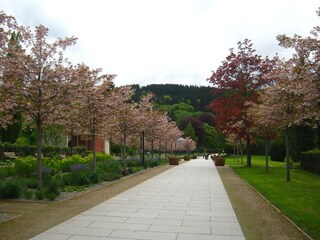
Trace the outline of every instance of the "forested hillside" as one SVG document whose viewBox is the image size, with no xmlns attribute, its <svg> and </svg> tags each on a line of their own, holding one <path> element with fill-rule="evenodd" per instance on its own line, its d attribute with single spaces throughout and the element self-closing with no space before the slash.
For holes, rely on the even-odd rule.
<svg viewBox="0 0 320 240">
<path fill-rule="evenodd" d="M 136 90 L 136 94 L 135 99 L 139 98 L 139 96 L 147 92 L 152 92 L 155 96 L 155 102 L 158 104 L 172 105 L 177 103 L 184 102 L 189 104 L 193 106 L 195 111 L 201 111 L 205 112 L 210 111 L 207 107 L 210 103 L 212 99 L 211 87 L 201 86 L 192 86 L 172 84 L 152 84 L 145 86 L 133 85 L 132 87 Z"/>
</svg>

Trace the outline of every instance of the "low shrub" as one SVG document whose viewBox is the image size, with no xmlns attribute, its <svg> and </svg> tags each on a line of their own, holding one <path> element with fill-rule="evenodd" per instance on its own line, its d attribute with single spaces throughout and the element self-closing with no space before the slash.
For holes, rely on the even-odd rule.
<svg viewBox="0 0 320 240">
<path fill-rule="evenodd" d="M 113 160 L 113 157 L 111 155 L 104 153 L 97 153 L 96 156 L 96 161 L 99 162 Z"/>
<path fill-rule="evenodd" d="M 117 173 L 117 174 L 121 173 L 122 169 L 124 168 L 124 164 L 118 160 L 113 160 L 115 161 L 108 161 L 105 165 L 105 171 L 108 173 Z"/>
<path fill-rule="evenodd" d="M 19 198 L 22 194 L 25 187 L 21 181 L 16 179 L 8 179 L 10 180 L 6 180 L 0 183 L 0 198 L 5 199 L 12 199 Z"/>
<path fill-rule="evenodd" d="M 83 186 L 65 186 L 62 191 L 65 192 L 73 192 L 77 191 L 75 192 L 80 192 L 85 190 L 85 187 Z"/>
<path fill-rule="evenodd" d="M 58 195 L 56 193 L 47 191 L 45 193 L 45 197 L 51 201 L 54 201 Z"/>
<path fill-rule="evenodd" d="M 70 185 L 87 185 L 91 183 L 89 174 L 88 173 L 88 172 L 82 170 L 78 170 L 80 171 L 72 172 L 70 181 L 71 179 Z"/>
<path fill-rule="evenodd" d="M 0 179 L 2 178 L 13 177 L 15 174 L 16 176 L 16 172 L 14 167 L 7 165 L 0 167 Z"/>
<path fill-rule="evenodd" d="M 37 179 L 35 178 L 24 178 L 22 181 L 24 182 L 27 188 L 36 189 L 37 187 Z"/>
<path fill-rule="evenodd" d="M 55 177 L 51 177 L 53 178 L 50 178 L 46 185 L 47 193 L 53 193 L 58 196 L 59 194 L 60 196 L 60 188 L 62 184 L 62 181 L 59 179 Z"/>
<path fill-rule="evenodd" d="M 36 191 L 35 195 L 37 200 L 43 200 L 44 198 L 44 192 L 42 191 Z"/>
<path fill-rule="evenodd" d="M 35 157 L 30 156 L 28 157 L 19 157 L 15 160 L 15 164 L 14 166 L 16 174 L 20 176 L 29 177 L 35 172 L 37 171 L 37 162 Z"/>
<path fill-rule="evenodd" d="M 320 155 L 320 149 L 318 148 L 314 148 L 316 149 L 312 149 L 308 151 L 302 152 L 305 154 Z"/>
<path fill-rule="evenodd" d="M 61 169 L 59 169 L 63 172 L 67 172 L 70 171 L 70 166 L 76 164 L 90 164 L 88 163 L 92 162 L 92 158 L 93 158 L 92 154 L 89 154 L 89 155 L 85 157 L 81 157 L 80 155 L 74 155 L 61 160 L 60 159 Z"/>
<path fill-rule="evenodd" d="M 25 189 L 24 192 L 23 192 L 26 199 L 31 199 L 33 195 L 33 191 L 31 190 Z"/>
<path fill-rule="evenodd" d="M 142 170 L 144 168 L 142 167 L 132 167 L 131 170 L 132 168 L 132 173 L 138 172 Z"/>
<path fill-rule="evenodd" d="M 70 171 L 73 172 L 77 171 L 82 170 L 86 171 L 90 169 L 89 168 L 88 164 L 74 164 L 70 165 Z"/>
<path fill-rule="evenodd" d="M 113 181 L 117 179 L 119 179 L 123 176 L 121 174 L 117 173 L 108 172 L 110 173 L 106 173 L 104 177 L 104 181 Z"/>
</svg>

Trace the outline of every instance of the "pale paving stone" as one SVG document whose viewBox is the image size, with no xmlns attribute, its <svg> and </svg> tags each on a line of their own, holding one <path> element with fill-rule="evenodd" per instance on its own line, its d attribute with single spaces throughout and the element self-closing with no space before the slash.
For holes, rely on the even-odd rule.
<svg viewBox="0 0 320 240">
<path fill-rule="evenodd" d="M 70 219 L 80 220 L 84 220 L 97 221 L 114 222 L 124 222 L 129 218 L 125 217 L 118 217 L 102 216 L 84 215 L 80 214 Z"/>
<path fill-rule="evenodd" d="M 108 238 L 102 237 L 97 237 L 81 236 L 73 236 L 67 240 L 128 240 L 128 238 L 112 238 L 106 237 Z"/>
<path fill-rule="evenodd" d="M 241 228 L 238 222 L 217 222 L 207 221 L 209 222 L 203 221 L 193 221 L 185 220 L 182 222 L 182 226 L 204 226 L 214 228 L 222 228 L 237 229 L 241 229 Z"/>
<path fill-rule="evenodd" d="M 211 230 L 213 235 L 226 235 L 239 236 L 243 236 L 243 234 L 241 228 L 232 228 L 226 227 L 220 226 L 222 227 L 212 227 Z"/>
<path fill-rule="evenodd" d="M 86 220 L 74 219 L 70 219 L 66 221 L 62 224 L 65 226 L 78 227 L 86 227 L 94 222 L 91 220 Z"/>
<path fill-rule="evenodd" d="M 57 237 L 53 239 L 66 238 L 76 240 L 97 240 L 102 239 L 106 240 L 137 239 L 169 239 L 224 240 L 244 240 L 243 234 L 235 214 L 216 168 L 212 162 L 198 159 L 172 168 L 104 202 L 37 236 L 38 237 L 48 235 Z M 49 240 L 46 236 L 44 240 Z"/>
<path fill-rule="evenodd" d="M 184 210 L 176 210 L 168 209 L 170 210 L 163 209 L 165 210 L 153 209 L 139 209 L 137 213 L 145 213 L 162 214 L 168 214 L 181 215 L 186 213 L 186 211 Z"/>
<path fill-rule="evenodd" d="M 181 215 L 165 214 L 161 214 L 156 218 L 159 219 L 166 219 L 179 220 L 183 220 L 200 221 L 210 221 L 210 216 L 201 216 Z"/>
<path fill-rule="evenodd" d="M 87 227 L 89 228 L 95 228 L 104 229 L 108 229 L 129 230 L 146 231 L 150 226 L 150 224 L 146 224 L 128 223 L 119 223 L 101 222 L 94 222 Z"/>
<path fill-rule="evenodd" d="M 175 240 L 177 236 L 177 234 L 175 233 L 166 233 L 150 232 L 130 231 L 116 230 L 110 234 L 109 237 L 120 238 L 136 239 L 143 240 Z"/>
<path fill-rule="evenodd" d="M 74 235 L 91 236 L 107 237 L 112 231 L 113 230 L 107 229 L 94 229 L 78 227 L 72 227 L 64 226 L 63 223 L 61 224 L 56 226 L 46 231 L 49 233 L 63 234 Z"/>
<path fill-rule="evenodd" d="M 210 217 L 212 222 L 233 222 L 237 223 L 238 221 L 238 219 L 234 216 L 212 216 Z"/>
<path fill-rule="evenodd" d="M 134 218 L 130 218 L 125 222 L 128 223 L 139 223 L 144 224 L 161 225 L 177 226 L 181 226 L 182 224 L 182 220 L 170 220 L 166 219 L 162 220 L 158 219 L 152 219 Z"/>
<path fill-rule="evenodd" d="M 101 211 L 94 211 L 90 209 L 90 210 L 85 211 L 80 214 L 83 215 L 87 215 L 100 216 L 104 216 L 109 212 L 111 211 L 105 211 L 107 212 Z"/>
<path fill-rule="evenodd" d="M 233 210 L 229 209 L 225 209 L 224 211 L 207 211 L 209 212 L 201 211 L 186 211 L 186 215 L 197 216 L 207 216 L 218 217 L 223 216 L 221 217 L 227 216 L 234 217 L 236 216 Z"/>
<path fill-rule="evenodd" d="M 179 234 L 177 240 L 245 240 L 245 238 L 240 236 L 235 236 L 225 235 L 227 236 L 219 235 L 209 235 L 191 234 Z"/>
<path fill-rule="evenodd" d="M 205 234 L 210 234 L 211 232 L 211 231 L 210 227 L 194 227 L 186 226 L 188 227 L 182 226 L 177 226 L 159 225 L 152 225 L 149 229 L 148 231 L 159 232 L 165 232 L 182 233 L 186 233 Z"/>
<path fill-rule="evenodd" d="M 106 215 L 109 216 L 125 217 L 129 217 L 144 218 L 157 218 L 158 214 L 154 213 L 136 213 L 120 212 L 110 212 Z"/>
</svg>

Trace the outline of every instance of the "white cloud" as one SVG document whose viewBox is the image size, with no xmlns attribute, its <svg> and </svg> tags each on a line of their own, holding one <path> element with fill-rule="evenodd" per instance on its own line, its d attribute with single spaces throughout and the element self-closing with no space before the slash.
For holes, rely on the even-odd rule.
<svg viewBox="0 0 320 240">
<path fill-rule="evenodd" d="M 299 0 L 264 1 L 260 0 L 226 0 L 222 1 L 216 0 L 89 0 L 1 0 L 0 9 L 16 17 L 21 24 L 33 26 L 40 24 L 48 26 L 52 37 L 75 36 L 79 38 L 77 45 L 66 52 L 73 63 L 83 62 L 93 67 L 101 67 L 107 73 L 113 73 L 119 75 L 115 80 L 116 85 L 120 85 L 137 83 L 143 85 L 154 83 L 172 83 L 200 85 L 208 85 L 206 78 L 210 76 L 211 70 L 215 70 L 229 53 L 229 48 L 236 47 L 237 42 L 246 38 L 251 39 L 259 54 L 272 56 L 277 52 L 284 54 L 284 50 L 277 46 L 276 35 L 282 33 L 307 35 L 313 26 L 318 25 L 319 19 L 315 13 L 319 3 L 314 0 L 303 1 Z"/>
</svg>

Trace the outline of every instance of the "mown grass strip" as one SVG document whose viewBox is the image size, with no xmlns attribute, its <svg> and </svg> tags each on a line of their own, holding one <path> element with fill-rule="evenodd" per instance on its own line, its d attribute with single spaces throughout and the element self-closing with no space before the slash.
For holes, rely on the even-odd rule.
<svg viewBox="0 0 320 240">
<path fill-rule="evenodd" d="M 277 162 L 269 161 L 269 173 L 266 173 L 265 168 L 265 156 L 252 156 L 252 167 L 250 168 L 243 165 L 233 158 L 226 158 L 226 164 L 230 165 L 238 175 L 246 181 L 278 208 L 296 224 L 308 234 L 316 239 L 320 239 L 320 230 L 319 226 L 320 220 L 320 175 L 307 172 L 297 167 L 291 168 L 291 181 L 287 182 L 285 178 L 285 162 Z"/>
</svg>

